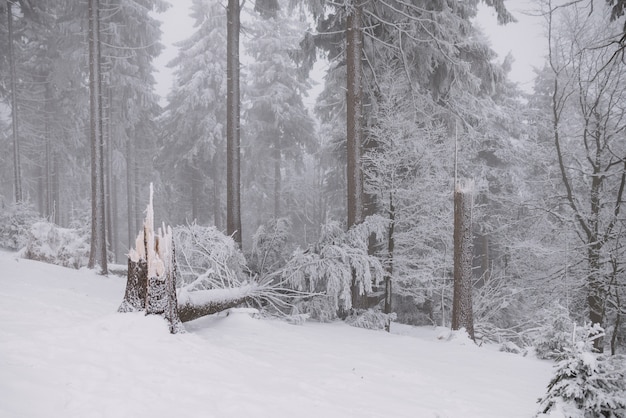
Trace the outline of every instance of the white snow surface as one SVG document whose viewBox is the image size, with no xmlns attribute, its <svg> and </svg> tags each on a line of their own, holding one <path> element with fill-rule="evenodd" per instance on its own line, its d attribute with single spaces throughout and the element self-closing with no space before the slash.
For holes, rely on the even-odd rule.
<svg viewBox="0 0 626 418">
<path fill-rule="evenodd" d="M 344 323 L 291 325 L 279 320 L 255 319 L 244 313 L 207 317 L 185 324 L 188 333 L 171 335 L 163 319 L 138 313 L 126 314 L 115 313 L 123 297 L 126 279 L 100 276 L 86 269 L 77 271 L 18 258 L 13 254 L 0 251 L 0 417 L 131 418 L 325 417 L 418 418 L 422 417 L 495 418 L 531 417 L 537 411 L 536 400 L 543 394 L 552 373 L 552 363 L 496 351 L 494 347 L 478 347 L 464 338 L 446 338 L 440 329 L 392 325 L 392 334 L 350 327 Z"/>
</svg>

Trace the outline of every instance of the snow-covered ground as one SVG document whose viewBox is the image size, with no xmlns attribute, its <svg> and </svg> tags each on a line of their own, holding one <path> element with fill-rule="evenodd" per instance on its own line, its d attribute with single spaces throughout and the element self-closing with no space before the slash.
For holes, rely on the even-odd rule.
<svg viewBox="0 0 626 418">
<path fill-rule="evenodd" d="M 462 338 L 440 340 L 441 330 L 395 326 L 396 334 L 352 328 L 342 323 L 290 325 L 281 321 L 252 319 L 245 314 L 208 317 L 186 324 L 186 334 L 170 335 L 164 322 L 158 317 L 115 313 L 124 293 L 125 279 L 101 277 L 88 270 L 77 271 L 22 259 L 0 251 L 0 417 L 88 418 L 92 417 L 131 418 L 182 417 L 186 418 L 271 417 L 334 417 L 419 418 L 423 417 L 486 418 L 529 418 L 536 412 L 536 399 L 543 394 L 553 369 L 550 363 L 473 345 Z"/>
</svg>

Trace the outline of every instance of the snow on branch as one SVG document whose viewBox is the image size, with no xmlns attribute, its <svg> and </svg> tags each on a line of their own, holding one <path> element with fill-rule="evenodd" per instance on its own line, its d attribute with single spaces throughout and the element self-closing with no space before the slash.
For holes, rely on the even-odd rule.
<svg viewBox="0 0 626 418">
<path fill-rule="evenodd" d="M 356 225 L 346 232 L 336 223 L 329 223 L 324 226 L 320 240 L 314 247 L 306 250 L 297 250 L 282 270 L 278 273 L 285 284 L 299 291 L 315 293 L 325 293 L 333 299 L 335 311 L 341 308 L 348 310 L 352 307 L 351 294 L 351 286 L 353 279 L 357 282 L 360 294 L 372 292 L 372 284 L 380 283 L 384 276 L 384 268 L 378 259 L 368 253 L 368 241 L 370 236 L 375 235 L 379 240 L 383 237 L 388 220 L 379 216 L 370 216 L 363 223 Z"/>
</svg>

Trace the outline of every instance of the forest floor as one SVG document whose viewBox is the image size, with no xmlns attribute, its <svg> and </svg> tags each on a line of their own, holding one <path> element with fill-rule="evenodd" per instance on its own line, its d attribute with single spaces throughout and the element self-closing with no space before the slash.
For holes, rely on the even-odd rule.
<svg viewBox="0 0 626 418">
<path fill-rule="evenodd" d="M 116 313 L 125 289 L 125 278 L 100 276 L 86 269 L 77 271 L 18 258 L 13 254 L 0 251 L 0 417 L 15 418 L 45 417 L 80 418 L 160 418 L 310 417 L 435 418 L 529 418 L 537 411 L 536 399 L 543 394 L 552 373 L 552 363 L 497 351 L 497 347 L 479 346 L 441 328 L 417 328 L 392 324 L 392 333 L 354 328 L 339 322 L 324 324 L 312 322 L 294 326 L 279 320 L 255 319 L 245 314 L 206 317 L 186 324 L 186 334 L 170 335 L 161 317 Z"/>
</svg>

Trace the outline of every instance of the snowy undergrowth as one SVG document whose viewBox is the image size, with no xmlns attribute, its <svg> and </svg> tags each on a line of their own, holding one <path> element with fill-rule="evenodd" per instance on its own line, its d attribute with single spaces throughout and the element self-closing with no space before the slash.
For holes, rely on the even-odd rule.
<svg viewBox="0 0 626 418">
<path fill-rule="evenodd" d="M 73 270 L 17 258 L 14 254 L 0 253 L 0 393 L 0 417 L 71 417 L 152 418 L 180 416 L 188 418 L 269 417 L 368 417 L 527 418 L 537 411 L 536 399 L 541 396 L 551 376 L 551 363 L 479 347 L 456 338 L 439 338 L 443 330 L 392 325 L 392 331 L 403 335 L 353 328 L 341 322 L 326 324 L 308 322 L 297 327 L 278 320 L 257 320 L 244 313 L 206 317 L 186 324 L 187 334 L 170 335 L 162 317 L 115 313 L 124 292 L 125 279 L 101 277 L 88 270 Z"/>
<path fill-rule="evenodd" d="M 42 221 L 33 223 L 26 235 L 26 246 L 20 251 L 20 255 L 25 258 L 77 269 L 86 266 L 89 258 L 90 246 L 88 236 L 75 229 L 63 228 L 49 222 Z"/>
</svg>

